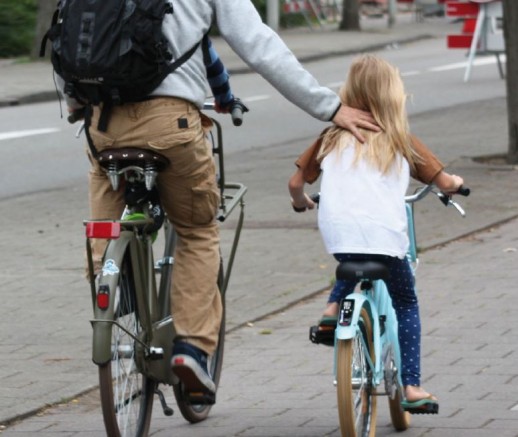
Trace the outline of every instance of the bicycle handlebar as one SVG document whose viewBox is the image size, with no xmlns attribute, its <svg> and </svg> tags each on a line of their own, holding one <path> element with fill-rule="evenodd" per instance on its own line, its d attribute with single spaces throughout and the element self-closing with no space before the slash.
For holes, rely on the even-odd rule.
<svg viewBox="0 0 518 437">
<path fill-rule="evenodd" d="M 451 205 L 454 206 L 463 217 L 465 216 L 465 212 L 461 206 L 457 202 L 452 199 L 452 195 L 439 191 L 434 191 L 435 185 L 431 184 L 430 185 L 426 185 L 420 188 L 412 195 L 405 196 L 405 202 L 409 203 L 413 203 L 423 199 L 425 197 L 432 191 L 441 201 L 445 206 Z M 466 187 L 462 186 L 453 194 L 457 194 L 466 197 L 470 195 L 471 190 Z M 314 193 L 309 196 L 314 203 L 318 204 L 320 199 L 320 193 Z M 302 211 L 298 211 L 294 208 L 297 213 Z"/>
<path fill-rule="evenodd" d="M 231 116 L 234 126 L 241 126 L 243 122 L 243 114 L 249 111 L 248 107 L 238 98 L 234 98 L 230 106 L 230 111 Z M 215 110 L 217 105 L 213 102 L 205 102 L 203 109 L 210 110 Z"/>
<path fill-rule="evenodd" d="M 76 122 L 84 119 L 86 109 L 84 108 L 85 107 L 74 110 L 68 115 L 67 120 L 70 124 L 72 124 L 76 123 Z"/>
<path fill-rule="evenodd" d="M 431 184 L 430 185 L 426 185 L 418 189 L 413 195 L 409 195 L 405 196 L 405 201 L 408 203 L 413 203 L 422 199 L 427 196 L 431 191 L 439 197 L 443 196 L 447 197 L 451 197 L 451 195 L 438 191 L 439 192 L 434 191 L 435 185 Z M 456 194 L 461 195 L 465 197 L 469 196 L 471 191 L 468 187 L 460 186 L 457 192 L 451 194 Z"/>
</svg>

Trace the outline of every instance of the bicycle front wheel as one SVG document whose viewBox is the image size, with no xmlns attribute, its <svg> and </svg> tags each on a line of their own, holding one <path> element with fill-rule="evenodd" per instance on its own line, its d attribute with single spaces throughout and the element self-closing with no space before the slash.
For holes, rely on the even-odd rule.
<svg viewBox="0 0 518 437">
<path fill-rule="evenodd" d="M 138 337 L 142 329 L 136 308 L 133 278 L 130 259 L 127 253 L 122 264 L 115 296 L 115 320 L 117 324 L 113 324 L 111 345 L 112 351 L 112 361 L 99 367 L 99 378 L 101 403 L 104 421 L 107 434 L 112 437 L 143 436 L 147 435 L 151 419 L 153 400 L 156 382 L 139 373 L 135 360 L 135 340 L 131 335 Z"/>
<path fill-rule="evenodd" d="M 374 437 L 376 429 L 376 420 L 377 406 L 375 389 L 372 383 L 372 373 L 368 365 L 367 357 L 374 361 L 374 352 L 371 320 L 365 308 L 362 308 L 360 315 L 359 328 L 354 338 L 349 340 L 337 340 L 337 396 L 340 427 L 342 437 Z"/>
</svg>

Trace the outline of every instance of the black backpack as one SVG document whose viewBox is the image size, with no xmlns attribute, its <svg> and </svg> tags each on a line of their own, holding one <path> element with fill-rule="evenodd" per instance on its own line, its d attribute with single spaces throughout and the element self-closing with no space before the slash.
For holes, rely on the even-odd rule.
<svg viewBox="0 0 518 437">
<path fill-rule="evenodd" d="M 144 100 L 167 76 L 191 57 L 201 42 L 196 43 L 190 50 L 174 61 L 168 43 L 162 31 L 162 23 L 165 15 L 173 13 L 172 4 L 167 0 L 60 0 L 53 18 L 51 27 L 43 39 L 40 55 L 44 56 L 46 42 L 49 38 L 52 42 L 51 61 L 56 72 L 65 82 L 64 93 L 85 105 L 98 105 L 103 103 L 103 109 L 98 128 L 106 131 L 110 108 L 114 105 Z"/>
</svg>

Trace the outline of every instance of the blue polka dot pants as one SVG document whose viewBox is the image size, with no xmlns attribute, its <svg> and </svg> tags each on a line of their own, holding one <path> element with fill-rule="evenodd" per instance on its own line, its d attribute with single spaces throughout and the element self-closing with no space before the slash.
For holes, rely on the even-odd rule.
<svg viewBox="0 0 518 437">
<path fill-rule="evenodd" d="M 368 260 L 379 261 L 386 265 L 390 271 L 390 277 L 386 283 L 398 321 L 398 334 L 400 346 L 402 366 L 402 384 L 420 386 L 420 351 L 421 327 L 418 302 L 415 290 L 415 282 L 411 267 L 407 259 L 401 259 L 384 255 L 350 254 L 335 254 L 335 258 L 340 262 Z M 354 291 L 357 281 L 337 280 L 328 299 L 328 303 L 339 302 L 346 296 Z"/>
</svg>

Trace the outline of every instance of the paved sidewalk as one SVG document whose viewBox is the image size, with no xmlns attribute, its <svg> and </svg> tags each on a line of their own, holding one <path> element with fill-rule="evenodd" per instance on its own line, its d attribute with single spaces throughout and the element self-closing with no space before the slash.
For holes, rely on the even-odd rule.
<svg viewBox="0 0 518 437">
<path fill-rule="evenodd" d="M 430 198 L 417 208 L 419 247 L 429 250 L 422 256 L 423 266 L 418 273 L 425 326 L 425 382 L 441 399 L 441 415 L 437 418 L 416 418 L 409 436 L 518 436 L 518 392 L 516 304 L 518 216 L 518 169 L 514 166 L 479 163 L 464 155 L 468 143 L 472 154 L 483 154 L 505 152 L 507 143 L 506 104 L 502 98 L 416 115 L 411 121 L 414 132 L 425 140 L 449 166 L 450 171 L 463 175 L 474 193 L 462 202 L 469 214 L 465 220 Z M 166 435 L 172 425 L 176 435 L 309 436 L 337 435 L 337 421 L 329 350 L 307 343 L 307 326 L 317 318 L 324 302 L 323 295 L 296 305 L 292 304 L 328 287 L 335 263 L 324 253 L 313 214 L 294 215 L 287 202 L 285 188 L 294 160 L 305 144 L 293 143 L 232 154 L 226 159 L 227 179 L 241 181 L 248 186 L 245 226 L 228 295 L 228 329 L 236 329 L 229 335 L 222 386 L 212 419 L 195 427 L 186 425 L 181 418 L 166 419 L 156 410 L 152 425 L 157 435 Z M 90 294 L 82 276 L 84 243 L 81 220 L 87 216 L 86 187 L 79 185 L 0 201 L 3 223 L 0 231 L 3 253 L 0 275 L 2 282 L 2 316 L 0 320 L 0 424 L 31 415 L 48 405 L 76 399 L 7 428 L 4 435 L 103 435 L 96 393 L 77 398 L 78 393 L 93 389 L 97 384 L 95 368 L 91 362 Z M 281 36 L 302 60 L 368 50 L 427 37 L 441 38 L 460 27 L 443 19 L 429 19 L 417 24 L 412 15 L 402 15 L 394 28 L 388 31 L 383 20 L 364 22 L 364 32 L 311 31 L 304 28 L 283 32 Z M 17 64 L 0 60 L 0 106 L 56 98 L 48 63 Z M 218 38 L 215 43 L 229 69 L 236 74 L 247 69 Z M 227 252 L 235 218 L 223 226 L 223 250 Z M 382 410 L 379 435 L 390 435 L 386 410 Z M 480 229 L 486 230 L 442 248 L 442 243 Z M 246 324 L 282 308 L 287 310 L 246 328 Z M 437 125 L 448 142 L 442 145 L 435 134 Z M 448 119 L 465 128 L 460 133 Z"/>
<path fill-rule="evenodd" d="M 504 225 L 425 253 L 421 257 L 418 279 L 423 325 L 423 384 L 440 398 L 440 414 L 436 416 L 413 416 L 411 427 L 404 435 L 410 437 L 518 437 L 518 379 L 516 341 L 518 334 L 518 301 L 516 297 L 516 266 L 518 262 L 518 219 Z M 162 415 L 159 403 L 155 402 L 150 435 L 157 437 L 175 436 L 218 437 L 294 436 L 301 437 L 339 436 L 336 397 L 332 373 L 332 348 L 310 344 L 308 337 L 308 326 L 316 320 L 325 303 L 326 296 L 321 294 L 261 321 L 227 335 L 224 368 L 217 401 L 207 421 L 191 426 L 182 418 L 169 388 L 165 388 L 169 404 L 175 411 L 173 418 Z M 36 416 L 9 427 L 4 432 L 5 437 L 24 437 L 36 434 L 41 437 L 92 437 L 104 434 L 97 390 L 43 411 Z M 378 397 L 378 437 L 399 435 L 391 427 L 386 398 Z"/>
</svg>

